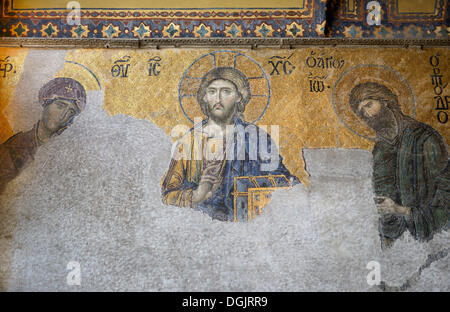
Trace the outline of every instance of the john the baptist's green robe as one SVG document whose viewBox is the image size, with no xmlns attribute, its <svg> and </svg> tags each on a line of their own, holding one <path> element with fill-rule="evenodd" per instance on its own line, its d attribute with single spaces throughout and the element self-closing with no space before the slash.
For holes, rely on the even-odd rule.
<svg viewBox="0 0 450 312">
<path fill-rule="evenodd" d="M 399 205 L 411 208 L 411 214 L 409 218 L 401 215 L 389 214 L 380 217 L 380 234 L 383 240 L 393 240 L 401 236 L 406 229 L 418 240 L 429 240 L 439 230 L 448 228 L 450 197 L 450 172 L 448 154 L 445 144 L 439 133 L 429 126 L 402 115 L 400 122 L 400 131 L 394 142 L 390 143 L 380 139 L 375 145 L 373 151 L 373 182 L 376 195 L 388 197 Z"/>
</svg>

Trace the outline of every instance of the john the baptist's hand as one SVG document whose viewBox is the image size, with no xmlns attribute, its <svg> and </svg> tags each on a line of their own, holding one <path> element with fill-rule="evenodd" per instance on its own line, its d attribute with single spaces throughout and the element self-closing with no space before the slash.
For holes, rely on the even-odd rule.
<svg viewBox="0 0 450 312">
<path fill-rule="evenodd" d="M 385 214 L 396 214 L 400 215 L 409 216 L 410 214 L 410 208 L 401 206 L 395 203 L 391 198 L 380 196 L 376 198 L 377 206 L 380 213 Z"/>
</svg>

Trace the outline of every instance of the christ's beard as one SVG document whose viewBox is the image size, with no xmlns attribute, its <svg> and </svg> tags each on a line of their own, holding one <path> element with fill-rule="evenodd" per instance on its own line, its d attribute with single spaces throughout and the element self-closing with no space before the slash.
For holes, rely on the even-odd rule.
<svg viewBox="0 0 450 312">
<path fill-rule="evenodd" d="M 220 104 L 215 105 L 209 109 L 208 116 L 216 122 L 220 124 L 221 124 L 228 121 L 233 116 L 235 112 L 233 111 L 226 111 L 224 110 L 224 106 Z M 222 114 L 215 115 L 215 107 L 218 105 L 220 105 L 222 109 Z"/>
<path fill-rule="evenodd" d="M 366 120 L 368 124 L 379 136 L 384 137 L 389 139 L 393 139 L 396 137 L 398 130 L 398 124 L 393 112 L 385 106 L 377 115 L 371 118 L 367 118 Z"/>
</svg>

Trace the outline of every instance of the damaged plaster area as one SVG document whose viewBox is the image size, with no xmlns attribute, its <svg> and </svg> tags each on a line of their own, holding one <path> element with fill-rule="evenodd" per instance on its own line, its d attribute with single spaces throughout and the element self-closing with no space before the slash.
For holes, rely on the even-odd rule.
<svg viewBox="0 0 450 312">
<path fill-rule="evenodd" d="M 363 150 L 325 149 L 304 149 L 303 154 L 311 182 L 309 186 L 297 185 L 289 190 L 276 191 L 262 215 L 246 223 L 217 222 L 199 211 L 162 205 L 160 197 L 160 180 L 168 166 L 172 142 L 159 128 L 149 122 L 122 115 L 110 117 L 101 109 L 103 98 L 101 92 L 89 91 L 86 109 L 65 132 L 39 149 L 33 162 L 17 178 L 10 182 L 0 198 L 2 238 L 0 242 L 2 270 L 2 286 L 9 291 L 118 291 L 380 291 L 367 283 L 367 263 L 374 260 L 380 263 L 381 279 L 390 285 L 401 285 L 425 263 L 428 255 L 447 247 L 450 242 L 449 232 L 440 233 L 430 242 L 420 243 L 406 233 L 387 251 L 381 251 L 378 229 L 378 216 L 371 184 L 371 153 Z M 415 291 L 449 291 L 449 258 L 445 257 L 431 264 L 408 289 Z M 67 264 L 72 261 L 79 262 L 81 271 L 81 286 L 67 285 Z"/>
</svg>

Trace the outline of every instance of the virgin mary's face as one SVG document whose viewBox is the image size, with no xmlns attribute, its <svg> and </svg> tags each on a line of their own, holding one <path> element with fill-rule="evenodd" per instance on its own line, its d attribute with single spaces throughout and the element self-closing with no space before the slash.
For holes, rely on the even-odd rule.
<svg viewBox="0 0 450 312">
<path fill-rule="evenodd" d="M 57 99 L 45 107 L 41 119 L 45 126 L 50 132 L 55 133 L 65 128 L 70 125 L 73 119 L 77 114 L 77 109 L 75 105 L 72 101 L 61 99 Z"/>
<path fill-rule="evenodd" d="M 236 104 L 241 98 L 241 97 L 235 86 L 232 82 L 223 79 L 219 79 L 214 81 L 207 87 L 204 99 L 208 107 L 209 117 L 221 121 L 225 121 L 232 117 L 236 110 Z"/>
</svg>

